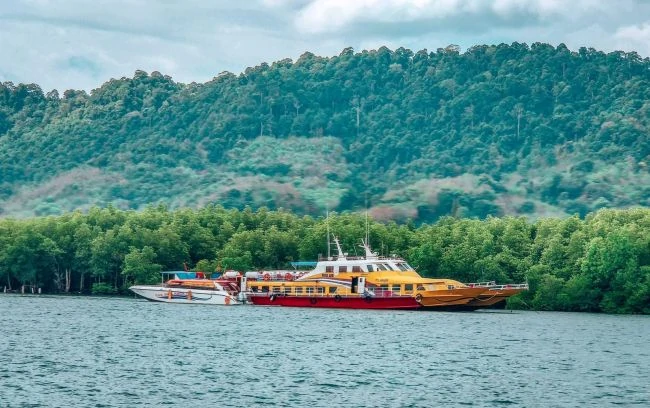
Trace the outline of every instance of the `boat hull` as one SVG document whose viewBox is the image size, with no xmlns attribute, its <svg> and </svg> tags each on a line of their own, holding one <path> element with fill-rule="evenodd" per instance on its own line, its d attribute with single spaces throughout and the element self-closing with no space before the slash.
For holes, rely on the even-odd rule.
<svg viewBox="0 0 650 408">
<path fill-rule="evenodd" d="M 198 304 L 223 305 L 225 306 L 241 304 L 236 297 L 224 291 L 205 289 L 172 288 L 160 286 L 137 285 L 128 288 L 139 296 L 151 301 L 155 301 L 167 303 Z"/>
<path fill-rule="evenodd" d="M 522 292 L 525 289 L 519 288 L 504 288 L 500 289 L 491 289 L 477 297 L 477 298 L 468 303 L 468 307 L 469 306 L 477 308 L 493 308 L 505 304 L 506 299 L 517 294 Z"/>
<path fill-rule="evenodd" d="M 465 305 L 473 301 L 488 289 L 484 288 L 455 288 L 457 289 L 429 291 L 421 292 L 417 295 L 418 302 L 424 307 L 433 309 L 438 308 L 452 308 L 456 306 Z"/>
<path fill-rule="evenodd" d="M 272 306 L 297 307 L 326 308 L 359 309 L 419 309 L 421 306 L 412 296 L 376 297 L 348 296 L 291 296 L 259 294 L 249 295 L 249 301 L 255 305 Z"/>
</svg>

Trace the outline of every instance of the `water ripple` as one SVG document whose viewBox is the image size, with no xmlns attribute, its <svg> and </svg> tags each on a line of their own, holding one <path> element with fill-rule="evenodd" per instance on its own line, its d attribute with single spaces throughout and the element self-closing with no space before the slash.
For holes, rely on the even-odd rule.
<svg viewBox="0 0 650 408">
<path fill-rule="evenodd" d="M 159 304 L 131 299 L 20 296 L 0 295 L 0 311 L 3 321 L 0 343 L 0 394 L 2 407 L 103 407 L 190 405 L 194 407 L 234 406 L 310 407 L 349 406 L 363 407 L 500 406 L 565 406 L 650 405 L 648 385 L 650 318 L 646 316 L 619 316 L 561 313 L 438 313 L 238 307 L 226 308 Z"/>
</svg>

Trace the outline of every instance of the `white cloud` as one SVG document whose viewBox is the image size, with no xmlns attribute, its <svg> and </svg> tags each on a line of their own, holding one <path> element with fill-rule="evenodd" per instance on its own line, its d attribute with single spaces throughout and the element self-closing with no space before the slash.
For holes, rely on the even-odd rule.
<svg viewBox="0 0 650 408">
<path fill-rule="evenodd" d="M 159 71 L 183 82 L 204 82 L 224 70 L 240 72 L 247 67 L 288 57 L 296 58 L 306 50 L 321 55 L 337 55 L 344 47 L 351 46 L 358 50 L 380 46 L 435 49 L 453 43 L 465 48 L 478 44 L 508 42 L 535 42 L 566 43 L 572 50 L 582 45 L 610 52 L 615 49 L 635 50 L 644 56 L 650 55 L 650 2 L 643 0 L 500 0 L 259 0 L 234 2 L 198 0 L 13 0 L 0 3 L 0 81 L 36 82 L 46 89 L 95 88 L 112 77 L 132 76 L 135 70 Z"/>
<path fill-rule="evenodd" d="M 465 16 L 472 18 L 485 18 L 490 19 L 495 17 L 505 20 L 516 20 L 524 16 L 540 21 L 555 18 L 573 18 L 602 11 L 607 4 L 599 0 L 574 0 L 569 2 L 558 0 L 495 0 L 491 1 L 477 0 L 357 0 L 353 1 L 343 0 L 315 0 L 299 12 L 295 22 L 298 30 L 307 33 L 331 33 L 358 23 L 373 22 L 405 23 L 426 20 L 441 20 L 452 17 Z"/>
<path fill-rule="evenodd" d="M 617 43 L 617 48 L 627 51 L 636 51 L 643 55 L 650 55 L 650 20 L 642 24 L 621 27 L 617 30 L 614 37 Z"/>
</svg>

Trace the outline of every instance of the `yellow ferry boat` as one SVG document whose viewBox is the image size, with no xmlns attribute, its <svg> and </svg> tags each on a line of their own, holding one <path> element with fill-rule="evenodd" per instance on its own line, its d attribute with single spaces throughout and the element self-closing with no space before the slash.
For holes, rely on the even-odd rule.
<svg viewBox="0 0 650 408">
<path fill-rule="evenodd" d="M 464 306 L 477 299 L 491 288 L 483 286 L 472 287 L 455 280 L 439 278 L 435 279 L 422 277 L 403 258 L 393 257 L 382 257 L 372 252 L 366 241 L 362 240 L 365 256 L 361 257 L 350 257 L 342 251 L 338 240 L 335 236 L 334 241 L 338 253 L 336 257 L 320 258 L 313 270 L 304 274 L 288 271 L 247 272 L 242 289 L 253 304 L 304 307 L 364 308 L 383 309 L 453 309 L 457 306 Z"/>
</svg>

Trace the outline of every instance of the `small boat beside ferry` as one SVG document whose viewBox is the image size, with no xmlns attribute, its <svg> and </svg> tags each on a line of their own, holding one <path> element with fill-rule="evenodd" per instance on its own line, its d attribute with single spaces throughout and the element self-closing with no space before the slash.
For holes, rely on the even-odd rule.
<svg viewBox="0 0 650 408">
<path fill-rule="evenodd" d="M 299 307 L 312 307 L 374 309 L 420 309 L 443 310 L 471 310 L 483 307 L 481 303 L 473 303 L 485 298 L 484 304 L 487 305 L 498 297 L 506 296 L 506 292 L 494 292 L 486 285 L 466 285 L 456 280 L 425 278 L 419 275 L 404 259 L 396 257 L 382 257 L 372 252 L 366 241 L 362 240 L 365 256 L 359 257 L 350 257 L 342 251 L 338 239 L 334 237 L 338 255 L 319 259 L 313 270 L 304 274 L 290 271 L 247 272 L 241 288 L 249 301 L 255 305 Z"/>
<path fill-rule="evenodd" d="M 162 272 L 162 283 L 158 285 L 136 285 L 129 288 L 134 293 L 148 300 L 170 303 L 225 305 L 236 305 L 244 303 L 239 298 L 241 274 L 234 272 L 227 272 L 217 279 L 208 279 L 203 272 L 172 271 Z"/>
</svg>

